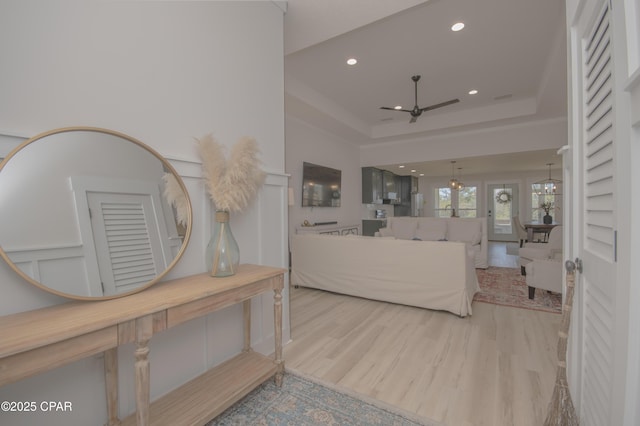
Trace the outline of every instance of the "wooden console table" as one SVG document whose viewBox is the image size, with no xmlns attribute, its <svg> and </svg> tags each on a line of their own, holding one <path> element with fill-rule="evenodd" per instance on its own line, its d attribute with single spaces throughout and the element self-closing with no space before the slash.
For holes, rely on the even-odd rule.
<svg viewBox="0 0 640 426">
<path fill-rule="evenodd" d="M 0 317 L 0 387 L 104 351 L 105 374 L 109 425 L 188 425 L 205 424 L 266 380 L 275 375 L 276 384 L 281 386 L 284 368 L 282 356 L 282 293 L 285 269 L 253 265 L 241 265 L 237 274 L 226 278 L 213 278 L 204 273 L 157 284 L 142 292 L 122 298 L 96 302 L 72 302 L 36 310 Z M 187 321 L 240 302 L 243 302 L 244 347 L 241 353 L 150 404 L 150 387 L 149 342 L 154 334 Z M 250 346 L 251 298 L 270 290 L 274 290 L 274 314 L 275 356 L 271 358 L 252 351 Z M 118 379 L 117 346 L 135 341 L 136 413 L 120 422 L 118 418 Z"/>
</svg>

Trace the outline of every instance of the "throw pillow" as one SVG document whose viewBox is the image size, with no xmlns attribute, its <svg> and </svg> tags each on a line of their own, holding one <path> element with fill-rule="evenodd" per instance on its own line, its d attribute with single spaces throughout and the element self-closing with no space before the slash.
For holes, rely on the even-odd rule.
<svg viewBox="0 0 640 426">
<path fill-rule="evenodd" d="M 435 241 L 444 240 L 446 237 L 447 222 L 446 219 L 436 218 L 418 218 L 418 227 L 415 235 L 423 240 L 430 241 Z"/>
<path fill-rule="evenodd" d="M 417 225 L 415 218 L 409 217 L 394 217 L 387 220 L 391 220 L 391 227 L 393 231 L 393 234 L 396 238 L 410 240 L 415 236 Z"/>
</svg>

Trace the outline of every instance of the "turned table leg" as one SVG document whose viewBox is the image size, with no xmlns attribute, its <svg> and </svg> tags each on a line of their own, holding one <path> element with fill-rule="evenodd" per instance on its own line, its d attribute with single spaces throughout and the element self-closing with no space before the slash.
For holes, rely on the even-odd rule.
<svg viewBox="0 0 640 426">
<path fill-rule="evenodd" d="M 251 350 L 251 299 L 243 301 L 243 312 L 244 334 L 244 342 L 243 351 L 247 352 Z"/>
<path fill-rule="evenodd" d="M 277 386 L 282 386 L 284 370 L 284 362 L 282 358 L 282 288 L 276 288 L 274 291 L 274 319 L 275 353 L 275 362 L 277 366 L 277 371 L 275 377 L 275 382 Z"/>
<path fill-rule="evenodd" d="M 153 332 L 153 315 L 147 315 L 136 320 L 136 343 L 135 358 L 136 394 L 136 418 L 138 426 L 147 426 L 149 423 L 150 383 L 150 366 L 148 358 L 149 350 L 148 344 Z"/>
<path fill-rule="evenodd" d="M 118 416 L 118 370 L 117 347 L 108 350 L 104 352 L 104 368 L 106 389 L 106 393 L 108 421 L 108 425 L 111 426 L 119 425 L 120 423 Z"/>
</svg>

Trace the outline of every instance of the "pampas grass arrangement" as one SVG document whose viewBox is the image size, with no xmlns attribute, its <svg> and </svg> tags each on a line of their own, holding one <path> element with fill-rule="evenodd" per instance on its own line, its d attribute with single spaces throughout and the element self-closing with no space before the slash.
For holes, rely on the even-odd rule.
<svg viewBox="0 0 640 426">
<path fill-rule="evenodd" d="M 258 157 L 260 152 L 257 143 L 254 138 L 246 137 L 241 138 L 231 149 L 228 159 L 225 154 L 225 147 L 221 145 L 209 134 L 197 140 L 200 155 L 202 159 L 204 179 L 210 196 L 217 209 L 230 212 L 241 211 L 247 206 L 264 182 L 266 174 L 260 169 L 261 162 Z"/>
<path fill-rule="evenodd" d="M 188 202 L 184 192 L 178 182 L 175 176 L 171 173 L 165 173 L 163 176 L 163 180 L 165 184 L 163 194 L 168 203 L 175 208 L 176 214 L 176 221 L 178 224 L 186 227 L 189 214 Z"/>
<path fill-rule="evenodd" d="M 238 212 L 243 210 L 249 203 L 265 180 L 266 174 L 260 169 L 259 150 L 255 139 L 247 137 L 242 138 L 232 147 L 228 159 L 225 154 L 225 149 L 209 134 L 197 140 L 199 152 L 202 159 L 204 180 L 210 196 L 216 207 L 214 230 L 213 236 L 207 247 L 206 256 L 210 275 L 217 277 L 234 275 L 237 269 L 239 261 L 239 249 L 229 225 L 229 212 Z"/>
</svg>

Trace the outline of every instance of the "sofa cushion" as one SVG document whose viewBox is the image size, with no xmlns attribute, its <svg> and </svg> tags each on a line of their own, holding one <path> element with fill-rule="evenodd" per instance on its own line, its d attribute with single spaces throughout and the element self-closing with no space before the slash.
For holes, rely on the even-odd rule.
<svg viewBox="0 0 640 426">
<path fill-rule="evenodd" d="M 446 239 L 447 224 L 446 221 L 439 218 L 422 217 L 417 220 L 418 223 L 415 236 L 425 241 L 441 241 Z"/>
<path fill-rule="evenodd" d="M 415 236 L 415 232 L 417 227 L 417 221 L 412 217 L 394 217 L 391 223 L 391 228 L 393 232 L 393 236 L 399 239 L 405 239 L 410 240 Z"/>
<path fill-rule="evenodd" d="M 452 241 L 467 242 L 473 244 L 473 245 L 481 243 L 482 235 L 482 225 L 479 221 L 475 220 L 459 219 L 453 218 L 448 221 L 448 230 L 447 234 L 448 240 Z"/>
</svg>

